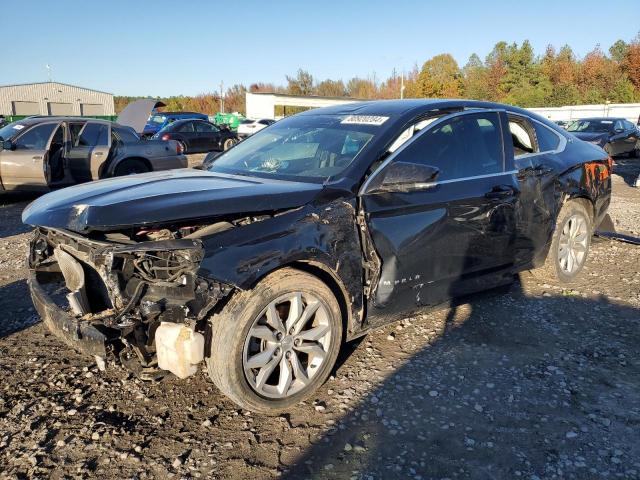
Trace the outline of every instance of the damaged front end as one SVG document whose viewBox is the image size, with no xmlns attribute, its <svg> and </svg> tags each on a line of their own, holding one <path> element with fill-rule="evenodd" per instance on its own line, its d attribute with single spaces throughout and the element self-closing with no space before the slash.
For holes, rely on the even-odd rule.
<svg viewBox="0 0 640 480">
<path fill-rule="evenodd" d="M 183 378 L 195 372 L 193 365 L 204 357 L 204 336 L 207 332 L 205 317 L 233 290 L 232 286 L 198 276 L 198 269 L 205 253 L 197 232 L 208 232 L 227 228 L 223 223 L 176 235 L 166 230 L 142 231 L 130 236 L 120 233 L 105 234 L 100 238 L 90 238 L 60 229 L 37 229 L 31 244 L 29 259 L 31 292 L 36 308 L 51 331 L 76 349 L 94 356 L 100 365 L 107 358 L 120 362 L 142 378 L 151 379 L 163 376 L 166 368 Z"/>
</svg>

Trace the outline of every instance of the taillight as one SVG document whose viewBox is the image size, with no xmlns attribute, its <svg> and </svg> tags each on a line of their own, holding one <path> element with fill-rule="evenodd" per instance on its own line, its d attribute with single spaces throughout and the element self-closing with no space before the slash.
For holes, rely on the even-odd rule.
<svg viewBox="0 0 640 480">
<path fill-rule="evenodd" d="M 168 134 L 163 134 L 161 138 L 161 140 L 166 141 L 168 141 L 170 139 L 170 135 Z"/>
<path fill-rule="evenodd" d="M 176 142 L 176 153 L 179 154 L 183 154 L 184 152 L 183 146 L 180 142 Z"/>
</svg>

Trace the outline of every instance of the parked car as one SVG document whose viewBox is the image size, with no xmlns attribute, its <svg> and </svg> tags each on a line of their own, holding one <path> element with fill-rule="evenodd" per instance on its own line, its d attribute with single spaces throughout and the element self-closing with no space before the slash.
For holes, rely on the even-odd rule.
<svg viewBox="0 0 640 480">
<path fill-rule="evenodd" d="M 577 120 L 573 122 L 566 129 L 580 139 L 592 143 L 601 147 L 608 153 L 613 156 L 624 154 L 628 154 L 635 157 L 640 157 L 640 133 L 635 125 L 629 121 L 623 118 L 589 118 Z"/>
<path fill-rule="evenodd" d="M 150 115 L 142 133 L 142 137 L 149 138 L 156 134 L 156 133 L 175 121 L 187 119 L 198 119 L 208 121 L 208 116 L 205 114 L 194 112 L 160 112 Z"/>
<path fill-rule="evenodd" d="M 451 298 L 513 282 L 515 273 L 534 268 L 540 277 L 566 283 L 575 280 L 587 260 L 592 233 L 607 211 L 611 189 L 611 158 L 600 148 L 578 140 L 551 122 L 528 111 L 501 104 L 459 100 L 405 100 L 356 103 L 307 111 L 283 120 L 216 157 L 207 171 L 185 170 L 124 177 L 50 193 L 32 203 L 23 213 L 23 222 L 37 228 L 29 252 L 30 287 L 35 306 L 51 331 L 74 347 L 103 361 L 117 360 L 144 378 L 154 378 L 168 370 L 181 378 L 194 374 L 203 358 L 213 383 L 241 407 L 258 412 L 279 412 L 309 396 L 328 378 L 342 344 L 399 318 L 439 306 Z"/>
<path fill-rule="evenodd" d="M 252 135 L 261 130 L 276 122 L 272 119 L 256 119 L 258 120 L 245 119 L 238 124 L 237 133 L 240 138 L 245 138 Z"/>
<path fill-rule="evenodd" d="M 204 120 L 178 120 L 168 125 L 158 132 L 152 138 L 165 141 L 174 140 L 180 143 L 185 153 L 197 153 L 228 150 L 238 142 L 238 136 L 227 127 L 219 126 Z"/>
<path fill-rule="evenodd" d="M 10 124 L 0 129 L 0 190 L 36 190 L 60 188 L 79 183 L 116 176 L 187 167 L 187 161 L 178 142 L 141 141 L 132 127 L 108 121 L 78 117 L 60 117 L 34 116 Z"/>
</svg>

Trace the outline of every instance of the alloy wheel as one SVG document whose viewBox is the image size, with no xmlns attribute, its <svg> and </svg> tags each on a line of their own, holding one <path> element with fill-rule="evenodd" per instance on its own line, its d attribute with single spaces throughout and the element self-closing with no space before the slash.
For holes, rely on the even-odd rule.
<svg viewBox="0 0 640 480">
<path fill-rule="evenodd" d="M 310 293 L 294 292 L 279 297 L 269 303 L 253 322 L 248 332 L 243 351 L 243 367 L 246 378 L 252 389 L 261 396 L 275 399 L 288 397 L 304 389 L 318 372 L 326 359 L 331 342 L 332 331 L 327 307 L 316 297 Z"/>
<path fill-rule="evenodd" d="M 581 268 L 586 258 L 589 238 L 588 227 L 586 219 L 581 214 L 573 214 L 565 223 L 559 239 L 558 248 L 558 261 L 561 270 L 568 274 L 572 274 Z"/>
</svg>

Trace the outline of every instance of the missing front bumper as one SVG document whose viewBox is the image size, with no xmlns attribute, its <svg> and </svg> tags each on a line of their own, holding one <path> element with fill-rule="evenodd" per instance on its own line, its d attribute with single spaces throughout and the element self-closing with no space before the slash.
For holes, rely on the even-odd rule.
<svg viewBox="0 0 640 480">
<path fill-rule="evenodd" d="M 39 283 L 35 271 L 31 271 L 28 279 L 31 295 L 36 309 L 50 331 L 57 337 L 76 350 L 89 355 L 105 358 L 107 354 L 107 336 L 89 323 L 76 318 L 59 307 L 49 296 Z"/>
</svg>

